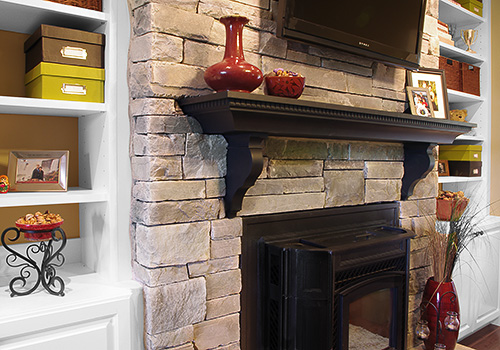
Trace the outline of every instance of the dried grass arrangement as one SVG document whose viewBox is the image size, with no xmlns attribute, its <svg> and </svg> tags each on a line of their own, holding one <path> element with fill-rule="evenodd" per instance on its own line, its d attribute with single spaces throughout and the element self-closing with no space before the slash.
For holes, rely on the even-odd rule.
<svg viewBox="0 0 500 350">
<path fill-rule="evenodd" d="M 452 273 L 459 260 L 461 253 L 467 250 L 469 243 L 477 237 L 482 236 L 485 232 L 478 227 L 481 211 L 466 205 L 466 208 L 463 208 L 464 201 L 469 202 L 464 196 L 462 192 L 441 191 L 438 200 L 445 197 L 454 202 L 450 221 L 437 221 L 428 232 L 429 240 L 429 252 L 435 281 L 440 282 L 450 282 L 452 279 Z M 459 211 L 463 213 L 458 215 Z"/>
</svg>

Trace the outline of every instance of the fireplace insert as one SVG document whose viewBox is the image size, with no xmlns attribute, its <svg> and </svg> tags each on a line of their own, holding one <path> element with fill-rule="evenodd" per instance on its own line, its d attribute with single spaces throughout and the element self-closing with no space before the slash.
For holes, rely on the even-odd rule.
<svg viewBox="0 0 500 350">
<path fill-rule="evenodd" d="M 289 350 L 362 350 L 405 349 L 407 316 L 409 240 L 414 234 L 397 227 L 398 212 L 396 203 L 380 204 L 268 215 L 244 219 L 242 266 L 243 281 L 242 302 L 242 349 Z"/>
</svg>

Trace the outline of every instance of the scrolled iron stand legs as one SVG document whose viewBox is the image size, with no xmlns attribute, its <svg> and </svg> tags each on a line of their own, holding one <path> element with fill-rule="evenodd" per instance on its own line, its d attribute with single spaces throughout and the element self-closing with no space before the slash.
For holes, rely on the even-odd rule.
<svg viewBox="0 0 500 350">
<path fill-rule="evenodd" d="M 7 237 L 9 242 L 16 242 L 20 237 L 22 231 L 15 227 L 11 227 L 4 230 L 1 236 L 1 241 L 4 248 L 10 253 L 6 258 L 7 266 L 20 268 L 19 276 L 12 279 L 9 284 L 9 288 L 11 292 L 10 297 L 28 295 L 34 292 L 41 284 L 50 294 L 58 296 L 64 296 L 65 285 L 63 279 L 56 275 L 56 267 L 61 267 L 64 263 L 65 259 L 61 252 L 65 247 L 67 238 L 63 230 L 58 227 L 51 231 L 51 238 L 47 241 L 40 241 L 29 245 L 26 249 L 26 254 L 22 255 L 6 244 L 6 237 L 9 232 L 14 233 L 14 237 Z M 30 278 L 35 273 L 36 281 L 32 287 L 27 287 Z M 43 254 L 40 264 L 33 257 L 38 254 Z M 59 248 L 55 249 L 53 242 L 59 243 Z"/>
</svg>

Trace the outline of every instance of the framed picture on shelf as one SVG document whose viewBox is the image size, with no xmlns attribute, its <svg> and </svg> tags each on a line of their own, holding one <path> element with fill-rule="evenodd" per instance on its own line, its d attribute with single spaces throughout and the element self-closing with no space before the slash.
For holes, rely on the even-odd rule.
<svg viewBox="0 0 500 350">
<path fill-rule="evenodd" d="M 10 180 L 11 190 L 23 192 L 36 191 L 67 191 L 68 187 L 68 173 L 69 151 L 65 150 L 61 151 L 43 150 L 27 151 L 11 151 L 9 156 L 8 171 L 8 176 Z"/>
<path fill-rule="evenodd" d="M 415 115 L 426 117 L 434 117 L 433 106 L 432 102 L 430 100 L 430 92 L 428 88 L 411 87 L 407 86 L 407 91 L 411 113 Z"/>
<path fill-rule="evenodd" d="M 449 109 L 447 89 L 445 74 L 444 70 L 438 69 L 423 68 L 418 70 L 411 70 L 407 71 L 407 75 L 408 87 L 429 88 L 430 98 L 435 118 L 444 119 L 450 119 L 449 114 Z"/>
<path fill-rule="evenodd" d="M 449 171 L 449 167 L 448 160 L 438 160 L 438 176 L 448 176 L 450 175 Z"/>
</svg>

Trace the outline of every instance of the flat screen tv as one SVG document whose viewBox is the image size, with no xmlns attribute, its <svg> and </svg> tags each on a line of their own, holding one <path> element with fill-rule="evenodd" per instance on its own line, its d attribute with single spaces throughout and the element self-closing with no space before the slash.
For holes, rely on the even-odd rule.
<svg viewBox="0 0 500 350">
<path fill-rule="evenodd" d="M 340 49 L 409 68 L 415 68 L 419 66 L 420 52 L 426 4 L 426 0 L 279 0 L 279 6 L 277 22 L 278 26 L 278 36 L 299 41 L 323 45 Z"/>
</svg>

